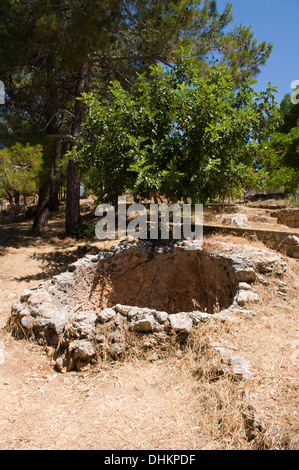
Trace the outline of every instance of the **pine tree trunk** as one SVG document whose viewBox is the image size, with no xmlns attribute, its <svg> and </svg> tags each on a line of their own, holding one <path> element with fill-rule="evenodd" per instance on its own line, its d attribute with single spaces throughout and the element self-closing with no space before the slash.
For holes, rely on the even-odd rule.
<svg viewBox="0 0 299 470">
<path fill-rule="evenodd" d="M 49 173 L 45 182 L 39 191 L 39 194 L 37 210 L 31 232 L 37 235 L 47 226 L 49 218 L 50 210 L 50 204 L 51 196 L 53 192 L 55 172 L 56 162 L 57 148 L 57 144 L 55 140 L 52 147 L 51 156 L 51 164 L 50 168 Z"/>
<path fill-rule="evenodd" d="M 70 235 L 73 229 L 75 228 L 79 221 L 80 213 L 80 172 L 73 161 L 69 160 L 68 164 L 67 173 L 67 192 L 66 209 L 65 230 L 67 235 Z"/>
<path fill-rule="evenodd" d="M 68 236 L 79 222 L 80 216 L 80 172 L 73 161 L 71 159 L 68 163 L 67 184 L 66 214 L 65 221 L 65 231 Z M 77 139 L 80 135 L 82 127 L 85 106 L 83 102 L 76 99 L 73 125 L 72 128 L 72 135 L 75 140 L 71 143 L 73 148 L 76 144 L 75 139 Z M 90 65 L 87 61 L 79 70 L 79 76 L 76 91 L 76 98 L 81 97 L 82 93 L 87 90 L 90 69 Z"/>
<path fill-rule="evenodd" d="M 13 205 L 13 197 L 7 190 L 7 197 L 10 205 Z"/>
<path fill-rule="evenodd" d="M 14 201 L 16 205 L 19 205 L 20 203 L 20 194 L 17 190 L 14 195 Z"/>
<path fill-rule="evenodd" d="M 48 177 L 44 185 L 40 188 L 39 193 L 37 210 L 32 228 L 31 227 L 31 232 L 36 235 L 40 234 L 41 231 L 47 226 L 49 218 L 49 210 L 50 188 L 50 178 Z"/>
<path fill-rule="evenodd" d="M 50 212 L 57 212 L 59 208 L 59 187 L 58 182 L 56 179 L 56 168 L 55 170 L 53 183 L 50 196 L 49 207 Z"/>
<path fill-rule="evenodd" d="M 49 208 L 50 212 L 57 212 L 59 208 L 59 201 L 58 188 L 56 182 L 54 181 L 53 187 L 51 193 L 49 205 Z"/>
</svg>

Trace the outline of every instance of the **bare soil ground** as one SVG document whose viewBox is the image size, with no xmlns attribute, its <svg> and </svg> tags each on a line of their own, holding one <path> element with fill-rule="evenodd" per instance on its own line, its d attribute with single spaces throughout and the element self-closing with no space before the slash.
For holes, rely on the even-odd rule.
<svg viewBox="0 0 299 470">
<path fill-rule="evenodd" d="M 298 449 L 298 376 L 299 354 L 298 319 L 298 261 L 287 257 L 288 271 L 282 280 L 287 283 L 287 301 L 277 294 L 275 277 L 269 285 L 256 285 L 261 300 L 254 317 L 250 319 L 241 313 L 235 315 L 231 323 L 203 325 L 193 335 L 190 345 L 184 353 L 174 347 L 171 356 L 144 357 L 138 358 L 133 355 L 122 363 L 101 363 L 83 372 L 58 373 L 42 347 L 25 340 L 15 340 L 5 328 L 13 301 L 19 298 L 23 291 L 65 270 L 67 265 L 83 255 L 82 241 L 63 237 L 63 214 L 59 213 L 50 223 L 49 227 L 41 237 L 33 238 L 28 234 L 32 220 L 0 225 L 0 450 L 39 449 L 59 450 L 63 449 L 146 450 L 283 449 Z M 237 381 L 218 373 L 224 366 L 219 355 L 207 345 L 211 342 L 217 342 L 232 349 L 235 354 L 249 360 L 254 375 L 251 379 Z M 256 421 L 254 426 L 255 438 L 250 440 L 242 412 L 249 406 L 253 408 Z M 264 248 L 261 242 L 250 242 L 244 238 L 216 235 L 209 238 L 205 243 L 220 242 L 250 243 Z M 87 242 L 91 247 L 106 248 L 115 243 Z"/>
</svg>

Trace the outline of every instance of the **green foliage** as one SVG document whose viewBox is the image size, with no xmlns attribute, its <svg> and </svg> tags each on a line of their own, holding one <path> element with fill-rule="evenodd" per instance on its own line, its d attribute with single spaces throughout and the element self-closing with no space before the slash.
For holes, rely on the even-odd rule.
<svg viewBox="0 0 299 470">
<path fill-rule="evenodd" d="M 90 239 L 95 238 L 95 229 L 94 225 L 89 225 L 85 223 L 80 223 L 72 230 L 71 235 L 77 239 L 86 238 Z"/>
<path fill-rule="evenodd" d="M 229 32 L 224 31 L 233 19 L 232 5 L 228 3 L 222 12 L 218 11 L 215 0 L 179 0 L 148 0 L 83 0 L 58 0 L 54 2 L 47 0 L 18 1 L 2 1 L 0 8 L 0 76 L 4 82 L 8 98 L 4 108 L 9 110 L 10 128 L 14 119 L 13 129 L 16 141 L 21 141 L 19 134 L 24 127 L 32 134 L 40 136 L 45 128 L 48 133 L 69 134 L 73 121 L 74 104 L 79 70 L 85 62 L 90 62 L 90 86 L 94 86 L 99 94 L 105 94 L 109 81 L 118 79 L 125 88 L 130 89 L 138 71 L 147 71 L 149 66 L 159 60 L 172 63 L 174 51 L 181 46 L 189 49 L 191 54 L 200 61 L 202 74 L 208 66 L 217 62 L 229 67 L 236 83 L 241 83 L 243 79 L 256 74 L 260 65 L 264 64 L 272 49 L 271 44 L 257 43 L 248 27 L 240 26 Z M 51 119 L 51 126 L 46 128 Z"/>
<path fill-rule="evenodd" d="M 280 123 L 278 128 L 278 132 L 270 134 L 267 140 L 261 146 L 261 150 L 258 159 L 258 163 L 262 169 L 263 177 L 262 175 L 263 186 L 268 189 L 281 189 L 290 192 L 293 198 L 296 196 L 299 185 L 299 104 L 293 104 L 290 95 L 286 94 L 280 105 Z"/>
<path fill-rule="evenodd" d="M 10 148 L 6 148 L 0 151 L 0 190 L 3 197 L 13 193 L 19 193 L 27 196 L 35 194 L 39 186 L 39 179 L 41 175 L 42 167 L 42 149 L 38 146 L 22 145 L 18 143 Z"/>
<path fill-rule="evenodd" d="M 296 104 L 292 103 L 290 94 L 286 94 L 280 104 L 280 109 L 281 121 L 280 125 L 278 129 L 279 132 L 284 134 L 290 132 L 291 129 L 299 126 L 299 103 Z M 299 88 L 298 91 L 299 93 Z"/>
<path fill-rule="evenodd" d="M 269 189 L 283 189 L 292 193 L 295 194 L 299 184 L 299 126 L 291 129 L 289 133 L 285 134 L 281 133 L 277 133 L 271 134 L 269 140 L 262 145 L 262 149 L 258 161 L 261 166 L 262 166 L 264 174 L 264 186 Z"/>
<path fill-rule="evenodd" d="M 166 69 L 159 65 L 150 67 L 150 76 L 139 75 L 132 94 L 124 90 L 118 81 L 111 84 L 109 96 L 104 104 L 92 93 L 84 94 L 84 101 L 88 109 L 85 132 L 80 141 L 80 146 L 74 154 L 74 158 L 82 167 L 92 169 L 98 184 L 96 194 L 104 201 L 115 203 L 117 196 L 131 190 L 136 200 L 150 198 L 158 194 L 165 195 L 171 201 L 181 200 L 204 203 L 208 198 L 223 197 L 231 194 L 239 183 L 240 164 L 252 165 L 255 154 L 254 143 L 262 141 L 277 121 L 276 105 L 272 93 L 274 89 L 270 87 L 263 93 L 255 93 L 251 86 L 254 81 L 248 80 L 237 90 L 232 76 L 226 66 L 209 67 L 208 73 L 202 76 L 200 63 L 181 51 L 172 69 Z"/>
</svg>

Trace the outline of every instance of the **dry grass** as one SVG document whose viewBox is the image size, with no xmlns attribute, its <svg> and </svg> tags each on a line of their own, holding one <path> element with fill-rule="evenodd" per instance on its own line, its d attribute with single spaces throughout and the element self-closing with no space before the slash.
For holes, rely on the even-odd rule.
<svg viewBox="0 0 299 470">
<path fill-rule="evenodd" d="M 298 449 L 298 327 L 297 306 L 299 279 L 297 260 L 288 259 L 288 271 L 283 278 L 271 277 L 268 285 L 258 284 L 254 286 L 261 298 L 259 307 L 248 305 L 257 312 L 252 319 L 237 311 L 228 322 L 203 324 L 194 331 L 187 344 L 181 344 L 177 337 L 167 346 L 156 345 L 145 350 L 136 336 L 130 337 L 126 354 L 121 361 L 114 361 L 108 357 L 86 371 L 61 374 L 55 372 L 50 359 L 41 347 L 24 340 L 16 341 L 3 328 L 0 333 L 0 344 L 4 345 L 5 361 L 0 366 L 0 420 L 1 426 L 0 449 L 103 449 L 159 450 L 236 449 Z M 29 224 L 20 225 L 19 237 L 12 223 L 10 234 L 5 229 L 1 260 L 0 282 L 1 286 L 0 326 L 4 326 L 9 316 L 12 292 L 18 298 L 24 289 L 37 284 L 63 269 L 71 258 L 80 256 L 76 248 L 83 243 L 57 237 L 55 220 L 46 235 L 34 241 L 24 236 Z M 219 355 L 211 346 L 210 342 L 217 342 L 248 360 L 254 376 L 247 380 L 236 380 L 227 373 L 223 373 L 228 358 Z M 206 248 L 218 243 L 234 242 L 245 246 L 249 240 L 231 236 L 215 235 L 204 240 Z M 246 409 L 253 410 L 255 422 L 254 438 L 248 436 L 248 422 L 244 416 Z M 280 297 L 275 288 L 281 280 L 286 283 L 287 301 Z M 250 242 L 254 246 L 264 249 L 262 242 Z"/>
</svg>

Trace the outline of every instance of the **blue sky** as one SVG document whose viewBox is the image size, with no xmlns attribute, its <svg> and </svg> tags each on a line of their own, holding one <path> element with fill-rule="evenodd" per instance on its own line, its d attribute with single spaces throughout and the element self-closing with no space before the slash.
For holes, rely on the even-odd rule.
<svg viewBox="0 0 299 470">
<path fill-rule="evenodd" d="M 273 43 L 273 50 L 271 55 L 265 65 L 261 67 L 261 73 L 255 78 L 259 81 L 254 87 L 256 91 L 261 91 L 265 90 L 269 82 L 274 86 L 278 87 L 278 93 L 275 93 L 276 100 L 279 104 L 286 93 L 292 93 L 291 84 L 294 80 L 299 80 L 299 0 L 217 0 L 218 11 L 222 12 L 227 3 L 233 4 L 233 11 L 234 21 L 229 26 L 230 31 L 236 25 L 250 25 L 255 38 L 260 43 L 264 41 Z"/>
</svg>

